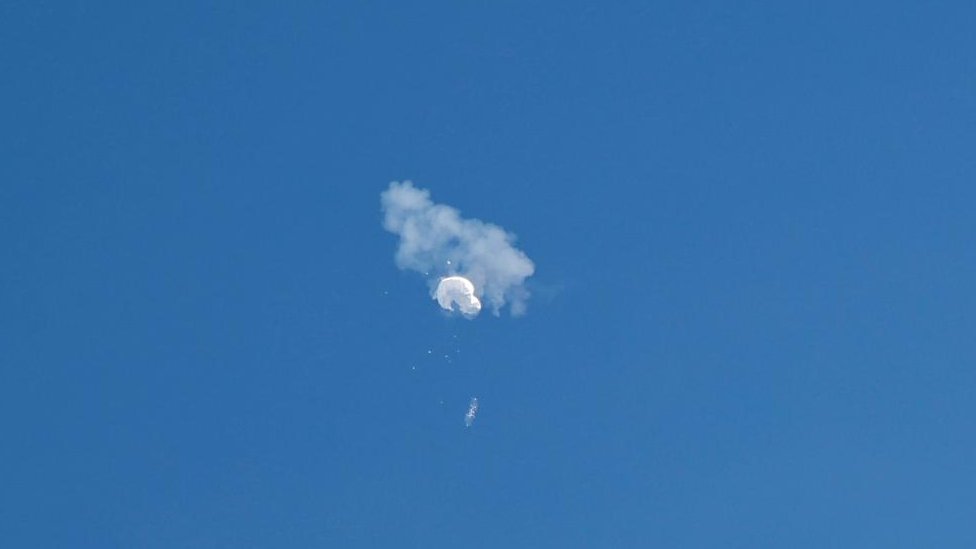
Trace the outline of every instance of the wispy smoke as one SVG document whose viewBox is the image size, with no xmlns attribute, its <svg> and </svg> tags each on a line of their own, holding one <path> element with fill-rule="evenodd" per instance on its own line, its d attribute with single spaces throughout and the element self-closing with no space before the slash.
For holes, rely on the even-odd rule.
<svg viewBox="0 0 976 549">
<path fill-rule="evenodd" d="M 431 202 L 428 190 L 415 188 L 410 181 L 392 183 L 381 195 L 385 229 L 398 235 L 400 239 L 395 258 L 399 268 L 417 271 L 431 277 L 432 297 L 438 298 L 435 287 L 442 279 L 459 275 L 473 283 L 475 296 L 488 305 L 496 315 L 508 303 L 512 315 L 522 315 L 529 294 L 524 285 L 525 279 L 534 273 L 534 264 L 524 253 L 513 246 L 515 236 L 498 226 L 475 219 L 463 219 L 455 208 Z"/>
</svg>

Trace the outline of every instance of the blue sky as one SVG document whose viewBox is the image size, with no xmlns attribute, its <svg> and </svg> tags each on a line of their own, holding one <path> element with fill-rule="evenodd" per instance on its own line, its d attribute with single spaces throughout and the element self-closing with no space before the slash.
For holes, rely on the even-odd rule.
<svg viewBox="0 0 976 549">
<path fill-rule="evenodd" d="M 0 433 L 0 543 L 5 547 L 970 547 L 976 545 L 975 319 L 976 160 L 976 6 L 967 2 L 670 3 L 622 2 L 611 5 L 571 2 L 287 4 L 14 2 L 0 7 Z M 434 200 L 512 231 L 536 267 L 525 317 L 448 318 L 440 313 L 421 275 L 396 269 L 396 238 L 382 229 L 379 195 L 391 181 L 406 179 L 431 190 Z M 465 430 L 463 416 L 472 395 L 482 403 L 476 424 Z"/>
</svg>

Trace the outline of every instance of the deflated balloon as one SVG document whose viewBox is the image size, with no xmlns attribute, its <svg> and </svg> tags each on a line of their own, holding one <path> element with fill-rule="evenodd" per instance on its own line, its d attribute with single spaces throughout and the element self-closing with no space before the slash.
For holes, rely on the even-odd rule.
<svg viewBox="0 0 976 549">
<path fill-rule="evenodd" d="M 443 309 L 452 311 L 456 309 L 466 316 L 475 316 L 481 311 L 481 302 L 475 294 L 475 287 L 468 279 L 461 276 L 449 276 L 440 280 L 435 292 L 435 298 Z"/>
</svg>

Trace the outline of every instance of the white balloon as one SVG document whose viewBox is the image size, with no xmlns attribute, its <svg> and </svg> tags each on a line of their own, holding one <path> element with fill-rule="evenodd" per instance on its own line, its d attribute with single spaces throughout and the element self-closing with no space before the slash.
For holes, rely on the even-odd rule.
<svg viewBox="0 0 976 549">
<path fill-rule="evenodd" d="M 475 293 L 475 288 L 472 282 L 463 276 L 448 276 L 440 280 L 435 292 L 435 298 L 443 309 L 451 311 L 455 310 L 455 305 L 460 312 L 467 316 L 475 316 L 480 312 L 482 305 Z"/>
</svg>

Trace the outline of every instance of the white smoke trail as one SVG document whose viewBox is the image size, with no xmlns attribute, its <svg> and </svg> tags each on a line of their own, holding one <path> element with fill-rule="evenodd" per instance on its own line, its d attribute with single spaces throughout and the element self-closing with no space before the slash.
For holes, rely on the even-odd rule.
<svg viewBox="0 0 976 549">
<path fill-rule="evenodd" d="M 381 194 L 381 202 L 384 213 L 384 228 L 400 237 L 395 259 L 399 268 L 417 271 L 431 277 L 432 297 L 444 306 L 436 287 L 446 280 L 461 276 L 473 285 L 473 297 L 478 303 L 476 308 L 473 301 L 447 300 L 449 310 L 455 302 L 463 313 L 472 318 L 481 308 L 481 301 L 485 301 L 496 315 L 508 303 L 512 315 L 523 315 L 529 294 L 524 285 L 525 279 L 534 273 L 534 264 L 524 253 L 513 246 L 515 236 L 498 226 L 475 219 L 464 219 L 454 207 L 433 203 L 427 190 L 415 188 L 410 181 L 391 183 L 388 189 Z"/>
</svg>

